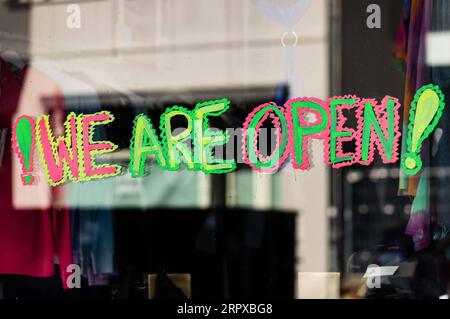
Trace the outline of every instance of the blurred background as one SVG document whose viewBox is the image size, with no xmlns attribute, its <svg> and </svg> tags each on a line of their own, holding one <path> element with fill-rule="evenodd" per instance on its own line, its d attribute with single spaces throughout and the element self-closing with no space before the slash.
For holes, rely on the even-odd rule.
<svg viewBox="0 0 450 319">
<path fill-rule="evenodd" d="M 271 297 L 276 298 L 436 298 L 448 296 L 448 229 L 446 149 L 446 111 L 436 134 L 423 146 L 424 169 L 417 179 L 403 177 L 398 163 L 384 166 L 379 159 L 370 167 L 357 166 L 335 170 L 323 163 L 322 140 L 310 144 L 312 168 L 306 171 L 294 170 L 288 162 L 275 174 L 260 174 L 241 162 L 239 133 L 232 137 L 232 157 L 239 161 L 236 172 L 213 176 L 186 170 L 164 171 L 148 161 L 149 175 L 133 179 L 128 172 L 130 142 L 134 116 L 145 112 L 156 124 L 165 108 L 178 104 L 192 110 L 197 102 L 223 98 L 231 99 L 231 109 L 219 118 L 210 119 L 213 126 L 225 130 L 239 130 L 251 109 L 270 100 L 282 106 L 289 98 L 306 96 L 320 98 L 349 94 L 381 100 L 386 95 L 397 97 L 402 104 L 401 113 L 407 114 L 414 90 L 431 82 L 440 85 L 448 99 L 450 54 L 449 41 L 450 6 L 445 0 L 360 0 L 248 0 L 238 1 L 216 0 L 6 0 L 0 1 L 0 52 L 1 70 L 0 119 L 0 180 L 0 277 L 2 298 L 102 298 L 106 299 Z M 111 140 L 120 150 L 96 160 L 123 166 L 121 176 L 52 188 L 46 182 L 36 154 L 34 172 L 37 182 L 31 186 L 21 185 L 22 166 L 11 148 L 11 124 L 18 115 L 52 114 L 55 132 L 62 134 L 62 119 L 68 112 L 92 113 L 108 109 L 116 116 L 112 123 L 96 130 L 94 140 Z M 355 146 L 348 142 L 343 148 L 351 150 Z M 348 126 L 356 125 L 349 114 Z"/>
</svg>

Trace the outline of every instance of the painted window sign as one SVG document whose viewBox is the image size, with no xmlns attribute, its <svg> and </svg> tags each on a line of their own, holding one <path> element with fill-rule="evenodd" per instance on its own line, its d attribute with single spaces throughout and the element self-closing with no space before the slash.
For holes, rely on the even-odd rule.
<svg viewBox="0 0 450 319">
<path fill-rule="evenodd" d="M 242 153 L 245 163 L 255 170 L 267 173 L 276 172 L 289 158 L 294 169 L 307 170 L 310 166 L 309 141 L 313 139 L 323 140 L 324 162 L 336 168 L 357 164 L 371 165 L 377 152 L 384 164 L 396 163 L 399 159 L 399 144 L 401 133 L 399 127 L 399 114 L 400 104 L 396 98 L 387 96 L 381 101 L 360 98 L 352 94 L 321 101 L 315 98 L 297 98 L 289 100 L 283 107 L 270 102 L 259 106 L 249 113 L 243 124 Z M 209 118 L 219 117 L 231 107 L 228 99 L 198 103 L 193 110 L 178 106 L 167 108 L 160 118 L 159 124 L 160 134 L 155 130 L 152 120 L 143 113 L 135 117 L 130 145 L 130 156 L 129 171 L 132 177 L 138 178 L 150 172 L 146 164 L 151 157 L 161 169 L 176 171 L 182 168 L 216 174 L 227 173 L 236 169 L 235 160 L 214 158 L 214 147 L 226 145 L 230 139 L 226 131 L 212 129 L 209 124 Z M 95 163 L 95 156 L 116 151 L 118 146 L 109 141 L 93 141 L 95 127 L 113 122 L 115 117 L 109 112 L 103 111 L 92 114 L 69 114 L 64 124 L 65 130 L 63 136 L 54 136 L 50 123 L 50 115 L 42 115 L 35 118 L 25 115 L 18 116 L 13 126 L 12 146 L 22 165 L 22 180 L 24 185 L 33 184 L 33 153 L 36 145 L 48 184 L 55 186 L 68 182 L 80 182 L 116 176 L 122 173 L 123 169 L 120 165 Z M 430 84 L 418 89 L 411 107 L 407 137 L 407 151 L 401 159 L 402 169 L 409 175 L 416 175 L 422 167 L 420 154 L 422 143 L 436 128 L 444 108 L 444 97 L 438 86 Z M 264 155 L 259 148 L 259 137 L 262 127 L 267 120 L 275 130 L 275 146 L 270 155 Z M 175 135 L 171 120 L 176 117 L 182 117 L 188 125 Z M 354 113 L 357 123 L 356 128 L 346 127 L 346 115 L 349 111 Z M 353 152 L 344 151 L 343 145 L 348 142 L 354 143 Z M 313 121 L 307 117 L 314 114 Z"/>
</svg>

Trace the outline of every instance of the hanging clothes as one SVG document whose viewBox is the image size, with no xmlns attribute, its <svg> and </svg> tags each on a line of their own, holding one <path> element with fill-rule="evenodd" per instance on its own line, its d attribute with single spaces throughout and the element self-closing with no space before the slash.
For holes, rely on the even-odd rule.
<svg viewBox="0 0 450 319">
<path fill-rule="evenodd" d="M 65 186 L 65 204 L 70 210 L 70 219 L 72 238 L 73 261 L 81 267 L 82 276 L 88 279 L 88 285 L 93 286 L 108 285 L 110 276 L 115 275 L 114 262 L 114 246 L 112 212 L 110 208 L 103 206 L 102 202 L 113 195 L 113 191 L 106 180 L 99 180 L 82 183 L 70 183 Z M 88 83 L 56 69 L 51 64 L 39 62 L 33 65 L 60 84 L 64 94 L 64 101 L 67 113 L 71 112 L 89 114 L 101 111 L 102 107 L 96 89 Z M 96 128 L 93 138 L 95 140 L 107 140 L 104 125 Z M 90 202 L 88 198 L 96 198 Z"/>
<path fill-rule="evenodd" d="M 394 51 L 394 55 L 402 64 L 406 73 L 405 78 L 403 124 L 403 132 L 407 132 L 407 128 L 409 121 L 409 115 L 410 109 L 416 90 L 425 84 L 429 82 L 425 61 L 425 40 L 426 34 L 429 28 L 429 20 L 431 12 L 431 0 L 405 0 L 401 20 L 399 24 Z M 419 180 L 419 176 L 409 177 L 402 171 L 400 173 L 400 181 L 399 190 L 400 194 L 415 196 Z M 407 134 L 402 134 L 402 154 L 407 153 L 406 144 Z"/>
<path fill-rule="evenodd" d="M 433 175 L 431 189 L 433 195 L 431 199 L 435 222 L 433 233 L 433 239 L 438 240 L 445 240 L 449 238 L 450 226 L 450 175 L 448 171 L 450 166 L 450 112 L 449 108 L 450 104 L 450 66 L 444 66 L 438 67 L 434 66 L 431 69 L 431 82 L 439 86 L 444 94 L 445 107 L 441 118 L 438 125 L 435 130 L 434 135 L 429 136 L 433 143 L 433 153 L 431 157 L 431 167 Z M 450 2 L 447 0 L 433 0 L 431 28 L 431 32 L 450 32 Z"/>
<path fill-rule="evenodd" d="M 408 134 L 409 114 L 415 93 L 420 87 L 430 82 L 430 72 L 426 65 L 425 57 L 426 43 L 426 35 L 430 28 L 430 24 L 432 5 L 432 0 L 405 0 L 401 21 L 398 29 L 395 50 L 394 49 L 395 57 L 404 62 L 405 70 L 405 80 L 403 126 L 402 145 L 402 154 L 407 153 L 407 146 L 406 142 Z M 430 243 L 431 238 L 430 231 L 431 219 L 430 196 L 430 171 L 426 168 L 430 166 L 430 145 L 427 140 L 422 144 L 421 156 L 424 168 L 417 176 L 410 177 L 400 170 L 399 193 L 403 195 L 415 196 L 413 202 L 409 221 L 406 230 L 406 234 L 411 235 L 413 239 L 416 251 L 426 248 Z"/>
<path fill-rule="evenodd" d="M 42 177 L 43 173 L 36 164 L 33 173 L 38 179 L 37 185 L 23 186 L 20 179 L 21 167 L 16 155 L 11 152 L 11 132 L 9 129 L 3 164 L 0 168 L 0 179 L 2 183 L 2 188 L 0 194 L 0 274 L 13 274 L 40 277 L 52 277 L 55 271 L 54 266 L 56 260 L 58 264 L 63 286 L 67 288 L 67 268 L 72 262 L 69 215 L 67 210 L 58 209 L 55 204 L 55 199 L 58 194 L 57 189 L 52 190 Z M 10 72 L 4 62 L 0 59 L 1 85 L 0 106 L 0 127 L 10 127 L 19 114 L 25 114 L 33 116 L 45 114 L 50 110 L 57 114 L 61 109 L 48 110 L 42 98 L 50 96 L 59 97 L 61 92 L 57 84 L 43 74 L 28 65 L 17 77 Z"/>
</svg>

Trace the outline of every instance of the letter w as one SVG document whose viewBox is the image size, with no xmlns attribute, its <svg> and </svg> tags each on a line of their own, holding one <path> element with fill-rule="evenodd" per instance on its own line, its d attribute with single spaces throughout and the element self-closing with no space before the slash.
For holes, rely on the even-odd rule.
<svg viewBox="0 0 450 319">
<path fill-rule="evenodd" d="M 54 186 L 64 183 L 68 178 L 73 181 L 77 180 L 79 176 L 78 160 L 77 129 L 77 118 L 73 112 L 68 115 L 64 124 L 65 130 L 65 136 L 60 136 L 55 138 L 50 125 L 50 115 L 42 115 L 37 118 L 36 129 L 37 143 L 44 170 L 49 183 Z"/>
</svg>

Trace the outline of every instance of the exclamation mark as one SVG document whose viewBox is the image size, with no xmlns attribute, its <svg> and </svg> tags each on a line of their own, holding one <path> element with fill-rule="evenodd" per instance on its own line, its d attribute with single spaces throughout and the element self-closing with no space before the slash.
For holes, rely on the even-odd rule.
<svg viewBox="0 0 450 319">
<path fill-rule="evenodd" d="M 35 123 L 34 119 L 28 116 L 23 115 L 17 118 L 13 127 L 12 134 L 12 142 L 13 148 L 20 160 L 22 167 L 22 173 L 21 175 L 23 184 L 28 185 L 32 184 L 34 179 L 32 174 L 33 166 L 33 153 L 35 141 Z"/>
<path fill-rule="evenodd" d="M 444 96 L 438 86 L 432 84 L 421 87 L 416 93 L 413 101 L 411 105 L 408 129 L 407 148 L 408 153 L 406 153 L 402 160 L 402 165 L 405 172 L 409 175 L 415 175 L 420 171 L 422 164 L 420 153 L 423 141 L 434 131 L 442 115 L 443 110 L 445 106 L 444 100 Z"/>
</svg>

